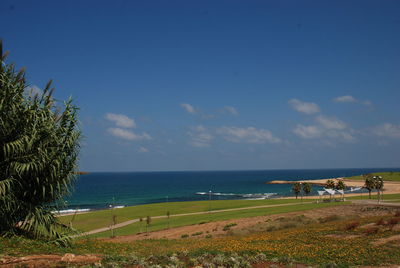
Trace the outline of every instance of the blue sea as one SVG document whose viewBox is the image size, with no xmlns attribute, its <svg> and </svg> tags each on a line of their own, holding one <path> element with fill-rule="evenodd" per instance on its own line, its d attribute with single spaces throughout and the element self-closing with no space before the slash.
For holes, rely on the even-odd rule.
<svg viewBox="0 0 400 268">
<path fill-rule="evenodd" d="M 203 200 L 208 200 L 211 195 L 211 200 L 236 199 L 249 199 L 272 198 L 291 195 L 291 185 L 279 184 L 266 184 L 266 182 L 274 180 L 295 180 L 332 178 L 364 174 L 373 172 L 390 171 L 400 171 L 400 168 L 385 168 L 363 169 L 318 169 L 296 170 L 266 170 L 244 171 L 192 171 L 170 172 L 128 172 L 120 173 L 96 172 L 79 176 L 75 186 L 75 190 L 71 196 L 67 198 L 67 208 L 72 209 L 99 209 L 106 208 L 111 205 L 118 206 L 129 206 L 152 203 Z M 316 192 L 320 187 L 314 186 L 312 191 Z"/>
</svg>

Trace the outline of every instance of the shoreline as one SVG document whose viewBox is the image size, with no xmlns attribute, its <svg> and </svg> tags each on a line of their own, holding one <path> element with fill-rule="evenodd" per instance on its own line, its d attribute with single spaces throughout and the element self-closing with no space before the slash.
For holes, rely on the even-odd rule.
<svg viewBox="0 0 400 268">
<path fill-rule="evenodd" d="M 309 183 L 313 185 L 324 186 L 328 180 L 333 180 L 336 182 L 342 180 L 346 185 L 346 187 L 364 187 L 364 180 L 354 180 L 346 179 L 342 177 L 337 178 L 322 179 L 312 180 L 301 180 L 297 181 L 285 180 L 278 180 L 267 182 L 265 184 L 292 184 L 300 182 L 301 183 Z M 386 194 L 400 194 L 400 182 L 394 181 L 384 181 L 384 188 L 382 192 L 383 196 Z M 364 194 L 368 196 L 368 193 L 345 193 L 344 196 L 349 197 L 357 196 L 361 196 Z M 303 196 L 303 198 L 308 199 L 321 198 L 317 195 L 311 195 L 309 196 Z M 294 197 L 282 197 L 285 199 L 294 199 L 297 197 L 293 196 Z M 371 195 L 377 195 L 377 192 L 373 191 L 372 190 Z M 333 196 L 341 196 L 340 194 L 336 194 Z M 322 195 L 322 198 L 329 195 Z"/>
<path fill-rule="evenodd" d="M 364 186 L 364 181 L 360 180 L 354 180 L 346 179 L 342 177 L 336 178 L 321 179 L 311 180 L 300 180 L 296 181 L 290 180 L 277 180 L 266 182 L 266 184 L 293 184 L 299 182 L 305 183 L 309 183 L 313 185 L 322 186 L 326 184 L 327 180 L 332 180 L 336 181 L 341 180 L 345 183 L 347 187 L 360 187 Z M 400 194 L 400 182 L 392 181 L 385 181 L 383 192 L 383 198 L 385 194 Z M 111 208 L 102 208 L 98 209 L 91 209 L 83 211 L 81 210 L 76 212 L 72 211 L 65 213 L 54 213 L 58 216 L 56 217 L 63 216 L 84 214 L 92 212 L 97 211 L 109 210 Z M 346 197 L 365 196 L 369 196 L 368 192 L 358 192 L 354 193 L 352 192 L 350 193 L 345 193 L 344 196 Z M 302 197 L 304 199 L 323 199 L 327 197 L 331 197 L 327 194 L 322 196 L 316 195 L 310 195 Z M 279 196 L 281 197 L 265 198 L 268 199 L 296 199 L 296 196 Z M 377 195 L 377 192 L 371 191 L 371 196 Z M 336 197 L 341 197 L 340 193 L 333 195 Z M 228 200 L 245 200 L 243 199 L 225 199 Z M 137 205 L 129 205 L 124 207 L 139 206 Z M 193 202 L 191 201 L 178 201 L 181 202 Z M 195 200 L 198 201 L 205 201 L 203 200 Z M 299 195 L 297 199 L 301 198 Z M 158 204 L 156 203 L 150 203 L 153 204 Z M 139 204 L 142 205 L 147 205 L 145 204 Z M 216 201 L 215 199 L 211 201 Z M 162 204 L 163 202 L 158 203 Z"/>
</svg>

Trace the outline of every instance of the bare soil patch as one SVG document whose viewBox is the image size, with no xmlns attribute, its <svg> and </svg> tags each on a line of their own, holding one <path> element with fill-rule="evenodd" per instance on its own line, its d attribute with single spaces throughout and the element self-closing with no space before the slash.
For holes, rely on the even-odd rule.
<svg viewBox="0 0 400 268">
<path fill-rule="evenodd" d="M 329 234 L 331 235 L 326 235 L 326 237 L 328 237 L 340 239 L 352 239 L 356 238 L 361 237 L 361 235 L 357 235 L 343 234 Z"/>
<path fill-rule="evenodd" d="M 63 256 L 59 255 L 33 255 L 21 257 L 4 257 L 0 259 L 0 267 L 4 268 L 21 267 L 37 268 L 44 267 L 59 267 L 62 265 L 70 264 L 79 265 L 92 264 L 99 263 L 102 258 L 98 255 L 76 255 L 67 253 Z"/>
<path fill-rule="evenodd" d="M 385 244 L 391 242 L 391 243 L 396 242 L 400 242 L 400 234 L 396 235 L 394 235 L 392 236 L 379 239 L 372 243 L 373 245 L 377 246 Z"/>
</svg>

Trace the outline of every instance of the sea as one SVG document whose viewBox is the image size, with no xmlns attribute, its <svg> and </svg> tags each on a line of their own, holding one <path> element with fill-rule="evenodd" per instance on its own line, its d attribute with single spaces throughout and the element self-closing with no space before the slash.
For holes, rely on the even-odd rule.
<svg viewBox="0 0 400 268">
<path fill-rule="evenodd" d="M 66 198 L 66 210 L 78 210 L 82 211 L 102 209 L 111 207 L 120 207 L 154 203 L 167 202 L 193 201 L 197 200 L 258 199 L 276 198 L 284 196 L 292 196 L 291 184 L 266 184 L 273 180 L 305 180 L 333 178 L 387 171 L 400 171 L 400 168 L 348 168 L 343 169 L 265 170 L 227 171 L 193 171 L 147 172 L 94 172 L 78 176 L 73 193 Z M 313 186 L 314 195 L 322 187 Z"/>
</svg>

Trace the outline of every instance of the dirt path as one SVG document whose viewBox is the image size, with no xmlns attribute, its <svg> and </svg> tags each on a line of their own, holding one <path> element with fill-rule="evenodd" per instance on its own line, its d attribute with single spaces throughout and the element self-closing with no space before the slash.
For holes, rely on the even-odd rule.
<svg viewBox="0 0 400 268">
<path fill-rule="evenodd" d="M 254 206 L 250 207 L 236 208 L 229 209 L 215 210 L 199 212 L 176 214 L 170 215 L 170 217 L 190 216 L 191 215 L 212 214 L 224 212 L 243 210 L 255 209 L 264 208 L 276 207 L 287 206 L 299 205 L 313 203 L 311 202 L 301 202 L 297 203 L 283 204 L 270 205 Z M 127 221 L 114 225 L 113 227 L 109 226 L 110 227 L 105 227 L 93 230 L 80 234 L 74 237 L 90 235 L 98 233 L 111 230 L 111 228 L 115 229 L 123 227 L 139 221 L 139 219 L 134 219 L 132 220 Z M 166 217 L 168 216 L 165 215 L 161 216 L 156 216 L 152 217 L 153 219 L 157 219 L 168 218 Z"/>
</svg>

